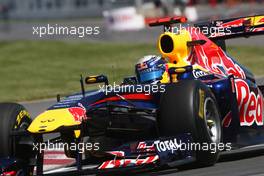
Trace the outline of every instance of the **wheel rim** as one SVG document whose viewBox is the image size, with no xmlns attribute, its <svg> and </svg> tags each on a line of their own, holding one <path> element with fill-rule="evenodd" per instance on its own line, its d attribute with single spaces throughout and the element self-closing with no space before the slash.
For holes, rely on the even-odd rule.
<svg viewBox="0 0 264 176">
<path fill-rule="evenodd" d="M 210 138 L 212 142 L 219 143 L 221 138 L 221 134 L 220 117 L 217 108 L 212 98 L 208 98 L 205 100 L 204 109 L 204 113 L 205 121 L 208 133 L 209 133 Z"/>
</svg>

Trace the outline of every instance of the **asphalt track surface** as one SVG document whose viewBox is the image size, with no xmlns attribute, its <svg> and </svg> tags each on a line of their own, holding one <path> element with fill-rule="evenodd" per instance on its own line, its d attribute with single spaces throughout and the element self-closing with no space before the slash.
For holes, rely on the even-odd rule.
<svg viewBox="0 0 264 176">
<path fill-rule="evenodd" d="M 191 176 L 189 175 L 198 176 L 210 175 L 215 176 L 229 175 L 236 176 L 244 176 L 248 175 L 253 176 L 264 176 L 264 149 L 260 150 L 247 152 L 231 154 L 227 155 L 223 155 L 218 162 L 214 166 L 202 168 L 190 169 L 182 170 L 178 171 L 177 169 L 169 169 L 165 170 L 151 171 L 146 173 L 138 174 L 136 175 L 149 175 L 170 176 L 174 175 L 181 176 Z M 42 112 L 51 105 L 56 102 L 54 98 L 49 100 L 35 101 L 22 103 L 29 111 L 33 117 L 35 117 Z M 263 84 L 264 82 L 264 78 L 262 78 L 257 80 L 257 82 Z"/>
</svg>

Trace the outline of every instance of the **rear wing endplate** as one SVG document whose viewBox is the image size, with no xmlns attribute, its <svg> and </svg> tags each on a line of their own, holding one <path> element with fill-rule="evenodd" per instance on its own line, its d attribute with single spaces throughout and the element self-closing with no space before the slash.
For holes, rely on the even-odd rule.
<svg viewBox="0 0 264 176">
<path fill-rule="evenodd" d="M 208 38 L 215 40 L 223 40 L 232 38 L 243 37 L 248 37 L 256 35 L 263 35 L 264 33 L 264 15 L 255 15 L 253 16 L 241 17 L 228 19 L 211 21 L 210 22 L 206 22 L 194 24 L 194 26 L 200 28 L 202 31 L 204 27 L 205 28 L 209 29 L 210 32 L 207 35 Z M 219 31 L 226 31 L 224 32 L 217 32 Z"/>
</svg>

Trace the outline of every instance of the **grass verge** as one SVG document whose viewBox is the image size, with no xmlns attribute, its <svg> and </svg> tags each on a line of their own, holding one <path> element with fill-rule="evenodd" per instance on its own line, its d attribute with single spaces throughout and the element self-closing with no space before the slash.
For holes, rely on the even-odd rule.
<svg viewBox="0 0 264 176">
<path fill-rule="evenodd" d="M 121 82 L 123 76 L 134 75 L 134 64 L 141 56 L 149 54 L 157 54 L 156 46 L 149 44 L 123 44 L 89 43 L 83 43 L 50 41 L 17 41 L 13 42 L 0 42 L 0 101 L 21 101 L 45 98 L 54 97 L 59 93 L 63 95 L 80 90 L 79 79 L 80 74 L 86 75 L 103 74 L 108 75 L 110 82 Z M 230 55 L 235 56 L 243 64 L 247 66 L 257 75 L 264 75 L 264 55 L 262 48 L 244 47 L 231 47 L 229 50 Z"/>
</svg>

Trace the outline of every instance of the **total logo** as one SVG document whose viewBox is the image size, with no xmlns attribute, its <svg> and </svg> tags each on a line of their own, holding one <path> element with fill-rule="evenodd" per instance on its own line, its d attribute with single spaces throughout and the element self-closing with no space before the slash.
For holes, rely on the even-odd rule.
<svg viewBox="0 0 264 176">
<path fill-rule="evenodd" d="M 258 126 L 263 125 L 263 98 L 261 93 L 260 92 L 257 94 L 254 92 L 250 91 L 248 84 L 243 80 L 237 79 L 235 82 L 237 95 L 237 99 L 239 108 L 240 120 L 240 125 L 243 126 L 252 126 L 255 122 Z"/>
<path fill-rule="evenodd" d="M 181 145 L 182 144 L 178 143 L 176 138 L 175 138 L 171 140 L 159 141 L 161 140 L 154 141 L 155 146 L 158 151 L 158 152 L 162 152 L 171 151 L 172 153 L 177 150 L 180 149 Z"/>
<path fill-rule="evenodd" d="M 193 74 L 194 78 L 199 78 L 207 75 L 209 74 L 201 70 L 193 70 Z"/>
</svg>

